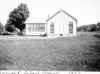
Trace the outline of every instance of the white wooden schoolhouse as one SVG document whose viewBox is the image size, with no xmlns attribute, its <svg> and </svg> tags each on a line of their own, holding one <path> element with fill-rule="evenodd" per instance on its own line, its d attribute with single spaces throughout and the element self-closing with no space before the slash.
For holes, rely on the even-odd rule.
<svg viewBox="0 0 100 74">
<path fill-rule="evenodd" d="M 46 34 L 48 36 L 75 36 L 76 35 L 77 23 L 77 19 L 74 17 L 70 15 L 70 14 L 63 10 L 61 10 L 55 13 L 55 14 L 50 17 L 49 17 L 46 19 L 41 19 L 43 20 L 39 19 L 32 19 L 29 21 L 28 19 L 26 22 L 25 35 L 34 35 L 32 36 L 37 35 L 45 35 Z M 32 20 L 34 21 L 31 21 Z"/>
</svg>

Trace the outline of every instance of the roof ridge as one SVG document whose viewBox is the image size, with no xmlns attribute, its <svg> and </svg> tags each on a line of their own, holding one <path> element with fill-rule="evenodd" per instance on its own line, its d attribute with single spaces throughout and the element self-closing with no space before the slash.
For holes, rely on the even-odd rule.
<svg viewBox="0 0 100 74">
<path fill-rule="evenodd" d="M 58 14 L 58 13 L 62 12 L 66 14 L 72 18 L 76 21 L 78 20 L 76 18 L 72 16 L 64 10 L 62 9 L 61 9 L 58 11 L 46 20 L 47 21 L 48 21 Z"/>
</svg>

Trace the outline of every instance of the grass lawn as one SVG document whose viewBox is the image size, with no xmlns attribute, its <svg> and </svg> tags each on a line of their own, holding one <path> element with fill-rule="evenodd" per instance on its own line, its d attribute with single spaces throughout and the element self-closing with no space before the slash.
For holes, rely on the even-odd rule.
<svg viewBox="0 0 100 74">
<path fill-rule="evenodd" d="M 14 39 L 10 40 L 4 39 L 0 39 L 0 69 L 7 70 L 60 70 L 67 71 L 65 70 L 86 71 L 100 71 L 100 38 L 99 34 L 93 33 L 83 33 L 75 37 L 67 37 L 52 39 L 34 39 L 18 40 Z"/>
</svg>

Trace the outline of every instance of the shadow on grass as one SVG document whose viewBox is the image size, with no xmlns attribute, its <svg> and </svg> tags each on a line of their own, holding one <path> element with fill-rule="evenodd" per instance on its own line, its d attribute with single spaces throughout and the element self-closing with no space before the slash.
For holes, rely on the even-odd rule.
<svg viewBox="0 0 100 74">
<path fill-rule="evenodd" d="M 91 47 L 90 52 L 94 54 L 88 58 L 92 58 L 90 59 L 91 61 L 91 63 L 87 64 L 93 69 L 94 69 L 98 71 L 100 71 L 100 42 L 96 42 L 95 45 L 89 46 Z"/>
<path fill-rule="evenodd" d="M 100 38 L 100 34 L 94 34 L 93 36 L 97 38 Z"/>
<path fill-rule="evenodd" d="M 83 47 L 85 48 L 81 50 L 84 50 L 85 49 L 89 51 L 84 51 L 83 53 L 83 51 L 79 53 L 74 53 L 77 55 L 71 54 L 71 56 L 70 56 L 66 59 L 67 58 L 63 58 L 63 60 L 59 60 L 61 59 L 57 60 L 61 62 L 56 62 L 54 66 L 58 69 L 56 70 L 63 70 L 67 71 L 65 70 L 76 71 L 100 71 L 100 40 L 96 40 L 98 41 L 94 42 L 94 44 L 87 46 L 89 47 Z"/>
</svg>

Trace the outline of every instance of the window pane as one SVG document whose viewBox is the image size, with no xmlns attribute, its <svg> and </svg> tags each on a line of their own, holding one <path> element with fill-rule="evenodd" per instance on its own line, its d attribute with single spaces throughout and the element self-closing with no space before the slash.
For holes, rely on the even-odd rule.
<svg viewBox="0 0 100 74">
<path fill-rule="evenodd" d="M 33 32 L 35 29 L 34 27 L 35 27 L 33 23 Z"/>
<path fill-rule="evenodd" d="M 39 28 L 41 32 L 44 32 L 45 30 L 45 24 L 40 24 Z"/>
<path fill-rule="evenodd" d="M 73 33 L 73 22 L 69 22 L 69 33 Z"/>
<path fill-rule="evenodd" d="M 28 25 L 28 31 L 32 32 L 31 31 L 31 25 Z"/>
</svg>

